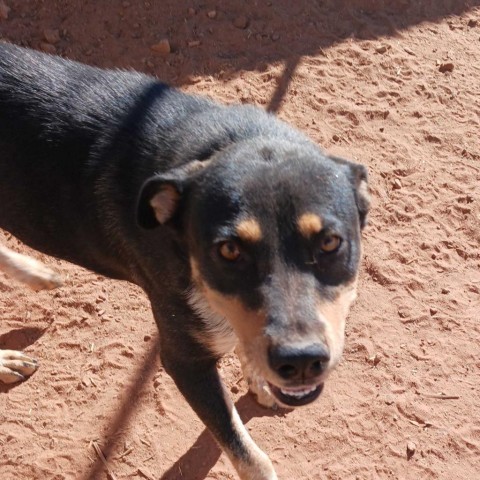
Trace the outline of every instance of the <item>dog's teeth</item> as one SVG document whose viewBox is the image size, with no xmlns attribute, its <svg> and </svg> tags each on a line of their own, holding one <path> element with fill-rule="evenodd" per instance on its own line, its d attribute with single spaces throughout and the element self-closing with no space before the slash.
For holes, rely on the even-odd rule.
<svg viewBox="0 0 480 480">
<path fill-rule="evenodd" d="M 295 389 L 280 389 L 281 393 L 284 395 L 293 397 L 298 398 L 302 398 L 307 395 L 311 393 L 317 389 L 317 387 L 310 387 L 312 388 L 301 389 L 303 390 Z"/>
</svg>

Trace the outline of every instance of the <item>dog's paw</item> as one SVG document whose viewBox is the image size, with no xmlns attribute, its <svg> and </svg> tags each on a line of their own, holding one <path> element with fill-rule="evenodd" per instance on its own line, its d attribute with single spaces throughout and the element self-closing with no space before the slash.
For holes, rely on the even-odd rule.
<svg viewBox="0 0 480 480">
<path fill-rule="evenodd" d="M 257 376 L 250 375 L 246 379 L 250 390 L 254 395 L 256 397 L 257 403 L 264 407 L 269 408 L 276 410 L 278 408 L 278 404 L 273 396 L 267 383 L 264 379 Z"/>
<path fill-rule="evenodd" d="M 31 287 L 34 291 L 43 290 L 48 290 L 56 288 L 62 286 L 62 281 L 59 275 L 53 271 L 42 265 L 36 267 L 35 272 L 28 272 L 32 274 L 24 274 L 23 278 L 22 280 Z"/>
<path fill-rule="evenodd" d="M 32 258 L 26 257 L 23 256 L 21 264 L 19 260 L 15 266 L 19 268 L 15 272 L 11 272 L 16 279 L 26 284 L 35 291 L 48 289 L 47 290 L 56 288 L 62 285 L 61 277 L 55 272 L 41 263 Z"/>
<path fill-rule="evenodd" d="M 25 380 L 25 378 L 33 374 L 38 369 L 38 362 L 30 357 L 21 352 L 12 350 L 0 350 L 0 382 L 8 384 L 19 382 Z"/>
<path fill-rule="evenodd" d="M 30 257 L 13 251 L 0 245 L 0 269 L 10 276 L 26 284 L 35 290 L 52 289 L 61 286 L 62 282 L 58 274 L 35 259 Z"/>
</svg>

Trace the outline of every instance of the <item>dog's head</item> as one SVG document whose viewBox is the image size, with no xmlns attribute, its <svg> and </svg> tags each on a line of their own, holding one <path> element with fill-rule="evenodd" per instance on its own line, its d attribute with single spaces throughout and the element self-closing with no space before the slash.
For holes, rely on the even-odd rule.
<svg viewBox="0 0 480 480">
<path fill-rule="evenodd" d="M 289 406 L 306 405 L 319 396 L 326 378 L 339 361 L 343 349 L 345 320 L 351 303 L 356 295 L 357 272 L 361 253 L 360 233 L 365 223 L 369 205 L 365 167 L 344 160 L 326 156 L 313 145 L 266 139 L 255 139 L 234 145 L 205 162 L 194 162 L 148 180 L 144 186 L 139 201 L 139 223 L 145 227 L 170 224 L 180 232 L 187 246 L 191 267 L 194 302 L 207 322 L 212 322 L 204 335 L 227 335 L 230 330 L 234 331 L 250 363 L 267 382 L 279 403 Z M 204 338 L 218 354 L 223 354 L 230 343 Z"/>
</svg>

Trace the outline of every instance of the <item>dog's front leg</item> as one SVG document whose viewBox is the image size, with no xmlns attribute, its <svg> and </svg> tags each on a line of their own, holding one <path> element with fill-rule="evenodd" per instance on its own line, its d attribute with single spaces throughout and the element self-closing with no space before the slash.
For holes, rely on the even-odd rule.
<svg viewBox="0 0 480 480">
<path fill-rule="evenodd" d="M 194 360 L 188 364 L 178 363 L 178 359 L 172 358 L 171 361 L 163 352 L 162 360 L 167 371 L 171 375 L 179 389 L 199 417 L 212 433 L 233 464 L 242 480 L 276 480 L 277 476 L 269 458 L 254 442 L 243 424 L 233 403 L 220 378 L 214 361 L 205 361 L 199 362 Z"/>
</svg>

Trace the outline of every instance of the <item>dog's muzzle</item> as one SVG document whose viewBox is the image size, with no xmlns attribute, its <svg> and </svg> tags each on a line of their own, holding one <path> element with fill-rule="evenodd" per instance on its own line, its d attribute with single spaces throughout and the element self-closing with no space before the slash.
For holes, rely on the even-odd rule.
<svg viewBox="0 0 480 480">
<path fill-rule="evenodd" d="M 306 345 L 284 345 L 270 346 L 268 353 L 268 359 L 270 367 L 277 375 L 282 386 L 274 385 L 268 382 L 272 393 L 282 404 L 293 407 L 305 405 L 314 401 L 321 393 L 323 389 L 323 383 L 322 379 L 328 367 L 330 359 L 330 354 L 328 348 L 323 343 L 314 343 Z"/>
</svg>

